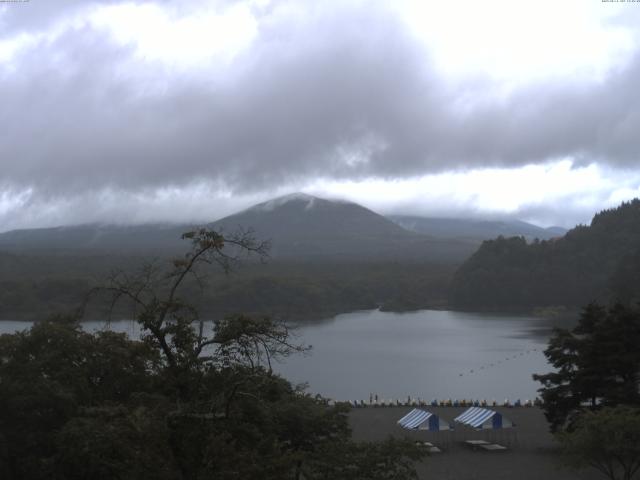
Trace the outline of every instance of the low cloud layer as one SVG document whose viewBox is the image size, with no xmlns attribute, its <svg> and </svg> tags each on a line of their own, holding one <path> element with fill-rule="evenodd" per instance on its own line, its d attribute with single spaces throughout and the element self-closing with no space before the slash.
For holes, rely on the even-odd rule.
<svg viewBox="0 0 640 480">
<path fill-rule="evenodd" d="M 101 192 L 120 192 L 125 196 L 198 184 L 218 185 L 225 195 L 257 196 L 293 185 L 311 184 L 317 179 L 340 182 L 370 179 L 402 180 L 441 172 L 494 167 L 515 168 L 570 158 L 575 166 L 594 164 L 635 171 L 640 164 L 640 94 L 640 54 L 636 54 L 602 78 L 548 79 L 503 92 L 485 78 L 448 78 L 440 74 L 431 61 L 428 48 L 416 40 L 397 13 L 379 4 L 333 2 L 301 9 L 284 2 L 252 8 L 256 29 L 247 43 L 229 58 L 216 57 L 186 68 L 143 57 L 135 44 L 114 40 L 113 32 L 91 20 L 101 3 L 63 2 L 32 2 L 34 6 L 4 7 L 0 22 L 6 26 L 0 44 L 21 41 L 0 67 L 0 163 L 0 191 L 14 196 L 29 190 L 30 202 L 56 201 Z M 218 6 L 221 14 L 233 4 Z"/>
</svg>

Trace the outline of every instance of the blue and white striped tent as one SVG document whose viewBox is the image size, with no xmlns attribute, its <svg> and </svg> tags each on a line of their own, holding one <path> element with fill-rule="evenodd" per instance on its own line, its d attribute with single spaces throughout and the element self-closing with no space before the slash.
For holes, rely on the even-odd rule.
<svg viewBox="0 0 640 480">
<path fill-rule="evenodd" d="M 403 428 L 413 430 L 420 430 L 435 431 L 450 430 L 451 428 L 449 423 L 441 419 L 436 415 L 427 411 L 419 409 L 413 409 L 406 415 L 396 422 Z"/>
<path fill-rule="evenodd" d="M 494 429 L 509 428 L 515 426 L 512 422 L 504 417 L 499 412 L 479 407 L 471 407 L 453 420 L 477 429 Z"/>
</svg>

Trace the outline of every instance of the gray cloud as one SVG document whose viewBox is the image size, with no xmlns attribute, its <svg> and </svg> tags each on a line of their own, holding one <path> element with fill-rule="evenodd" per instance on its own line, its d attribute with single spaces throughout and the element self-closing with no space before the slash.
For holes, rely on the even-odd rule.
<svg viewBox="0 0 640 480">
<path fill-rule="evenodd" d="M 104 188 L 127 191 L 203 181 L 220 182 L 235 192 L 256 192 L 317 177 L 341 179 L 400 178 L 453 169 L 492 166 L 513 167 L 568 156 L 588 164 L 594 161 L 620 166 L 638 166 L 640 144 L 640 98 L 640 55 L 635 56 L 627 67 L 611 73 L 604 82 L 538 84 L 519 90 L 502 101 L 492 101 L 481 84 L 449 84 L 431 68 L 425 50 L 416 43 L 399 19 L 382 7 L 342 7 L 320 10 L 302 27 L 283 21 L 265 22 L 252 46 L 221 76 L 212 65 L 210 74 L 168 73 L 156 65 L 136 61 L 131 48 L 115 46 L 106 34 L 86 27 L 70 30 L 52 42 L 44 41 L 20 54 L 13 69 L 0 70 L 0 120 L 5 127 L 0 132 L 0 189 L 33 187 L 37 197 L 64 197 L 67 192 L 89 192 Z M 35 30 L 81 2 L 40 2 L 40 13 L 28 22 L 12 12 L 17 27 Z M 476 103 L 462 111 L 459 107 L 462 98 L 472 97 Z M 6 11 L 1 21 L 13 21 Z"/>
<path fill-rule="evenodd" d="M 43 30 L 59 19 L 68 16 L 80 7 L 84 8 L 91 5 L 100 4 L 108 4 L 110 0 L 57 0 L 53 1 L 41 0 L 30 0 L 23 2 L 9 2 L 0 6 L 0 37 L 8 37 L 17 33 L 37 31 Z"/>
</svg>

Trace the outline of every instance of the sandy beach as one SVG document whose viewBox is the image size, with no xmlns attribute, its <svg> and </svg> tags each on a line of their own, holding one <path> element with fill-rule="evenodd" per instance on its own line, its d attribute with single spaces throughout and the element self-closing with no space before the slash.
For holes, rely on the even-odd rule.
<svg viewBox="0 0 640 480">
<path fill-rule="evenodd" d="M 417 466 L 419 479 L 466 480 L 540 480 L 581 479 L 588 480 L 605 478 L 593 469 L 576 471 L 563 466 L 557 452 L 557 445 L 549 432 L 548 425 L 541 410 L 535 407 L 519 408 L 491 407 L 514 422 L 517 427 L 500 432 L 490 431 L 478 431 L 455 424 L 455 430 L 439 432 L 410 431 L 400 428 L 396 421 L 410 411 L 413 407 L 368 407 L 351 409 L 350 420 L 354 439 L 360 441 L 383 440 L 389 436 L 404 437 L 433 443 L 441 449 L 442 453 L 433 453 Z M 466 408 L 460 407 L 423 407 L 451 423 Z M 506 451 L 485 451 L 471 448 L 465 444 L 465 440 L 484 440 L 506 446 Z"/>
</svg>

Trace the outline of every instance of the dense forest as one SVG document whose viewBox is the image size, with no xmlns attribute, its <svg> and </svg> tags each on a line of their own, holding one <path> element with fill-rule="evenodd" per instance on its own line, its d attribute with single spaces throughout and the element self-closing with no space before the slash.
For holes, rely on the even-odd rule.
<svg viewBox="0 0 640 480">
<path fill-rule="evenodd" d="M 206 288 L 202 289 L 194 280 L 185 287 L 189 299 L 205 315 L 217 317 L 240 312 L 260 313 L 291 320 L 315 319 L 353 310 L 379 308 L 394 310 L 407 310 L 445 305 L 448 285 L 457 265 L 442 265 L 419 262 L 290 262 L 267 259 L 266 263 L 246 262 L 228 275 L 215 271 L 208 275 Z M 149 262 L 162 263 L 162 259 L 152 259 L 140 256 L 34 256 L 0 253 L 0 319 L 32 320 L 51 313 L 67 312 L 77 307 L 92 288 L 102 283 L 115 271 L 127 271 Z M 94 305 L 91 314 L 93 318 L 105 318 L 107 312 Z M 114 314 L 127 314 L 121 310 Z"/>
<path fill-rule="evenodd" d="M 262 316 L 234 315 L 215 322 L 212 332 L 205 330 L 197 309 L 184 298 L 188 278 L 201 280 L 212 264 L 226 272 L 236 265 L 226 246 L 233 245 L 260 257 L 265 254 L 264 245 L 248 237 L 230 238 L 208 230 L 186 233 L 192 249 L 167 265 L 147 265 L 111 276 L 90 300 L 113 306 L 124 301 L 143 332 L 140 341 L 107 330 L 93 334 L 82 331 L 79 315 L 53 318 L 36 323 L 30 330 L 0 337 L 0 478 L 9 480 L 54 479 L 261 479 L 386 479 L 407 480 L 416 477 L 413 462 L 427 453 L 406 439 L 372 443 L 352 441 L 347 418 L 348 406 L 330 403 L 290 384 L 272 371 L 272 361 L 308 350 L 307 346 L 293 342 L 287 324 Z"/>
<path fill-rule="evenodd" d="M 264 355 L 287 355 L 299 349 L 287 341 L 286 330 L 266 319 L 243 317 L 218 323 L 208 342 L 216 345 L 204 355 L 196 355 L 197 339 L 182 329 L 191 342 L 172 342 L 166 353 L 160 348 L 159 339 L 147 329 L 144 341 L 128 340 L 125 335 L 107 331 L 91 334 L 84 332 L 75 320 L 62 318 L 37 323 L 28 331 L 0 337 L 0 477 L 4 480 L 67 479 L 185 479 L 217 478 L 224 479 L 415 479 L 413 461 L 425 455 L 409 442 L 398 440 L 376 443 L 354 443 L 350 438 L 346 405 L 329 406 L 323 398 L 311 396 L 270 371 Z M 244 348 L 245 342 L 262 341 L 258 350 Z"/>
<path fill-rule="evenodd" d="M 640 469 L 640 392 L 638 388 L 640 376 L 640 352 L 637 347 L 640 340 L 640 311 L 638 307 L 615 303 L 607 307 L 592 303 L 583 309 L 575 326 L 570 329 L 559 328 L 555 329 L 544 352 L 553 370 L 543 374 L 534 374 L 533 378 L 541 383 L 542 408 L 556 439 L 560 444 L 564 465 L 581 469 L 588 467 L 598 471 L 610 480 L 637 478 L 636 474 Z"/>
<path fill-rule="evenodd" d="M 410 260 L 385 258 L 361 260 L 329 257 L 315 260 L 268 258 L 265 262 L 247 261 L 230 276 L 220 272 L 209 274 L 205 290 L 195 280 L 184 286 L 190 300 L 203 314 L 213 318 L 240 312 L 259 313 L 289 320 L 310 320 L 355 310 L 379 308 L 395 311 L 444 307 L 465 309 L 516 310 L 563 306 L 573 308 L 594 301 L 605 302 L 614 299 L 627 303 L 640 299 L 640 200 L 633 200 L 616 208 L 597 213 L 589 226 L 581 225 L 569 231 L 565 236 L 552 239 L 527 241 L 524 237 L 502 237 L 484 242 L 466 262 L 448 260 L 439 262 L 419 256 Z M 81 303 L 92 288 L 101 284 L 115 272 L 125 272 L 147 263 L 162 263 L 167 255 L 102 253 L 86 254 L 0 251 L 0 319 L 31 320 L 53 313 L 68 312 Z M 94 305 L 88 313 L 93 319 L 105 318 L 108 312 Z M 112 315 L 126 315 L 126 311 L 116 309 Z"/>
<path fill-rule="evenodd" d="M 476 253 L 462 265 L 453 278 L 451 286 L 450 299 L 452 305 L 459 308 L 488 309 L 514 309 L 557 306 L 575 307 L 594 301 L 618 300 L 626 304 L 640 298 L 640 200 L 635 199 L 612 209 L 603 211 L 595 215 L 589 226 L 580 225 L 569 231 L 564 237 L 543 241 L 535 240 L 529 243 L 522 237 L 500 238 L 484 242 Z"/>
<path fill-rule="evenodd" d="M 394 310 L 410 310 L 446 304 L 448 285 L 455 269 L 476 249 L 479 242 L 437 238 L 405 230 L 388 219 L 357 204 L 326 200 L 302 194 L 292 194 L 258 205 L 210 224 L 207 228 L 228 234 L 250 231 L 255 238 L 269 242 L 268 258 L 263 262 L 247 259 L 230 277 L 218 271 L 208 274 L 206 289 L 195 280 L 184 286 L 188 300 L 204 314 L 213 319 L 240 312 L 268 314 L 281 319 L 300 320 L 319 318 L 355 310 L 379 308 Z M 91 289 L 102 284 L 115 273 L 130 271 L 149 263 L 161 264 L 185 248 L 179 236 L 191 226 L 151 224 L 134 226 L 102 225 L 85 225 L 15 231 L 0 234 L 0 319 L 35 319 L 51 313 L 68 311 L 81 303 Z M 106 313 L 96 306 L 89 313 L 93 319 L 105 318 Z M 115 310 L 114 315 L 127 315 L 125 310 Z"/>
</svg>

